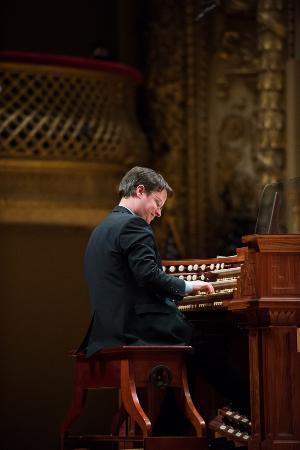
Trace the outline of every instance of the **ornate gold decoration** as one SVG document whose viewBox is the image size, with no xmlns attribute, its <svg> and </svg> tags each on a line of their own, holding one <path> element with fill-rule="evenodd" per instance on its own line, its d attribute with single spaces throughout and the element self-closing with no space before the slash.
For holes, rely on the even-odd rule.
<svg viewBox="0 0 300 450">
<path fill-rule="evenodd" d="M 147 61 L 147 97 L 150 120 L 149 133 L 155 167 L 164 174 L 174 189 L 175 197 L 168 201 L 164 220 L 168 225 L 158 228 L 157 233 L 161 244 L 166 238 L 164 230 L 173 229 L 174 239 L 177 235 L 177 248 L 181 251 L 184 244 L 184 256 L 198 256 L 204 254 L 207 243 L 205 229 L 207 221 L 206 217 L 207 183 L 206 157 L 207 123 L 206 91 L 205 39 L 200 45 L 200 74 L 205 74 L 197 77 L 197 63 L 196 54 L 198 25 L 195 21 L 198 6 L 196 0 L 188 0 L 178 3 L 173 0 L 151 1 L 149 24 L 146 37 L 149 50 Z M 198 136 L 201 141 L 199 146 Z"/>
<path fill-rule="evenodd" d="M 256 0 L 227 0 L 225 3 L 225 7 L 227 12 L 234 13 L 247 12 L 252 9 L 255 5 Z"/>
<path fill-rule="evenodd" d="M 287 36 L 286 40 L 287 44 L 287 53 L 288 57 L 292 59 L 293 58 L 295 57 L 295 26 L 296 22 L 295 18 L 296 10 L 296 1 L 298 0 L 287 0 L 286 11 L 287 9 Z"/>
<path fill-rule="evenodd" d="M 154 161 L 173 186 L 176 194 L 167 207 L 166 221 L 172 216 L 172 224 L 176 223 L 181 239 L 186 248 L 185 256 L 195 256 L 218 253 L 231 254 L 240 243 L 241 235 L 254 232 L 259 193 L 263 184 L 283 175 L 284 165 L 284 131 L 283 92 L 285 81 L 283 62 L 286 35 L 283 17 L 282 1 L 230 0 L 222 3 L 222 7 L 199 22 L 194 22 L 200 5 L 194 0 L 186 0 L 178 5 L 172 0 L 152 1 L 147 40 L 150 50 L 148 56 L 148 102 L 151 121 L 149 129 Z"/>
<path fill-rule="evenodd" d="M 137 125 L 134 106 L 136 87 L 132 81 L 116 74 L 97 71 L 75 69 L 62 67 L 0 63 L 0 80 L 2 88 L 0 110 L 0 129 L 1 137 L 0 158 L 51 159 L 116 162 L 118 161 L 130 165 L 136 161 L 145 158 L 145 140 Z"/>
<path fill-rule="evenodd" d="M 161 171 L 175 191 L 175 196 L 167 202 L 164 221 L 168 223 L 168 216 L 173 224 L 175 216 L 179 234 L 183 235 L 185 219 L 184 214 L 178 214 L 178 211 L 183 211 L 184 207 L 185 188 L 183 183 L 186 164 L 184 156 L 185 148 L 185 120 L 183 108 L 184 98 L 184 81 L 182 73 L 182 66 L 184 59 L 184 4 L 176 4 L 176 8 L 173 0 L 154 0 L 151 4 L 148 26 L 146 36 L 148 51 L 146 76 L 147 100 L 148 111 L 150 120 L 149 127 L 149 133 L 153 155 L 153 163 L 157 170 Z M 157 235 L 162 248 L 166 237 L 164 230 L 170 229 L 167 225 L 157 228 Z"/>
<path fill-rule="evenodd" d="M 76 225 L 92 227 L 102 219 L 118 200 L 116 191 L 120 178 L 129 167 L 135 164 L 143 165 L 147 158 L 147 150 L 146 141 L 138 125 L 135 113 L 136 84 L 132 80 L 120 74 L 46 65 L 0 63 L 0 73 L 2 90 L 0 104 L 0 222 L 11 223 L 34 223 Z"/>
<path fill-rule="evenodd" d="M 216 237 L 214 240 L 215 250 L 218 254 L 232 254 L 240 243 L 240 239 L 243 234 L 253 232 L 256 214 L 258 177 L 256 171 L 256 116 L 257 100 L 256 93 L 258 60 L 256 39 L 255 2 L 232 2 L 228 1 L 222 11 L 221 15 L 213 20 L 212 28 L 215 41 L 214 53 L 211 58 L 210 69 L 212 76 L 210 80 L 210 118 L 209 155 L 210 179 L 210 203 L 213 212 L 211 222 L 212 235 Z"/>
<path fill-rule="evenodd" d="M 258 123 L 258 148 L 257 157 L 261 183 L 262 185 L 276 181 L 281 178 L 285 165 L 285 155 L 284 132 L 285 128 L 283 104 L 284 104 L 284 58 L 286 31 L 283 18 L 284 10 L 284 4 L 283 0 L 261 0 L 258 2 L 257 21 L 259 26 L 258 31 L 258 47 L 260 58 L 258 80 L 259 100 Z"/>
<path fill-rule="evenodd" d="M 206 256 L 210 242 L 209 227 L 210 208 L 208 138 L 208 83 L 207 79 L 208 75 L 208 39 L 207 22 L 201 22 L 196 24 L 194 19 L 196 15 L 197 1 L 186 1 L 186 50 L 187 54 L 186 59 L 186 91 L 187 105 L 186 109 L 187 145 L 188 170 L 185 178 L 188 188 L 188 221 L 187 234 L 189 246 L 189 251 L 191 256 Z"/>
</svg>

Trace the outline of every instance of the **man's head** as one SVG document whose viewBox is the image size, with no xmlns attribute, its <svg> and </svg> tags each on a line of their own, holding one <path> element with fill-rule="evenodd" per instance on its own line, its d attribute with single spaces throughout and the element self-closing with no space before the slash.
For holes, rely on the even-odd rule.
<svg viewBox="0 0 300 450">
<path fill-rule="evenodd" d="M 171 195 L 173 191 L 169 185 L 160 174 L 149 168 L 141 167 L 134 167 L 126 173 L 119 186 L 119 194 L 121 198 L 120 205 L 126 206 L 138 215 L 145 219 L 149 224 L 157 215 L 159 218 L 163 206 L 169 193 Z"/>
</svg>

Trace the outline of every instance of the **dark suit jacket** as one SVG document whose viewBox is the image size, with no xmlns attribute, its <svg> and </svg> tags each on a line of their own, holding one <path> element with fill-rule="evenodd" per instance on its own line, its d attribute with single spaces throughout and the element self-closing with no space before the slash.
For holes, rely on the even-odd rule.
<svg viewBox="0 0 300 450">
<path fill-rule="evenodd" d="M 92 233 L 87 246 L 85 257 L 85 272 L 91 300 L 93 313 L 92 320 L 87 334 L 81 348 L 85 347 L 88 357 L 104 347 L 125 345 L 184 344 L 189 343 L 191 332 L 191 326 L 176 306 L 173 300 L 179 300 L 185 295 L 185 285 L 184 281 L 166 274 L 161 270 L 161 265 L 152 230 L 146 221 L 140 217 L 132 214 L 125 207 L 117 206 L 112 212 Z"/>
</svg>

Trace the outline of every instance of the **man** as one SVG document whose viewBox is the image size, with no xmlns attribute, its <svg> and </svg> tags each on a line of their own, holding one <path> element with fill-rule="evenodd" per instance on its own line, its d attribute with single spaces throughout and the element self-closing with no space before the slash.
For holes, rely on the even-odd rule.
<svg viewBox="0 0 300 450">
<path fill-rule="evenodd" d="M 200 281 L 186 282 L 163 272 L 153 233 L 150 225 L 154 218 L 160 217 L 163 206 L 172 190 L 162 176 L 149 168 L 133 167 L 123 178 L 119 187 L 120 203 L 103 222 L 96 227 L 89 240 L 85 256 L 85 270 L 93 311 L 91 324 L 81 348 L 85 347 L 87 358 L 104 347 L 128 345 L 152 345 L 188 344 L 191 336 L 190 325 L 175 304 L 187 294 L 195 294 L 202 290 L 212 293 L 214 288 L 208 283 Z"/>
</svg>

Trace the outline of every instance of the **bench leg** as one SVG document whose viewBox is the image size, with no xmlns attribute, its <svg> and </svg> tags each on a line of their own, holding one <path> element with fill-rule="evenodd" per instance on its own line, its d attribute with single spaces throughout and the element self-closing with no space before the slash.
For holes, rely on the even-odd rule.
<svg viewBox="0 0 300 450">
<path fill-rule="evenodd" d="M 114 435 L 118 435 L 121 427 L 122 425 L 128 417 L 128 413 L 125 408 L 123 403 L 122 401 L 121 405 L 118 410 L 115 414 L 112 421 L 111 428 L 111 433 L 114 437 Z"/>
<path fill-rule="evenodd" d="M 150 421 L 148 417 L 144 411 L 139 401 L 137 394 L 136 387 L 132 371 L 132 367 L 129 361 L 126 359 L 121 361 L 121 398 L 125 408 L 131 418 L 137 422 L 141 429 L 144 437 L 151 436 L 152 432 L 152 426 Z"/>
<path fill-rule="evenodd" d="M 77 388 L 75 391 L 73 400 L 61 427 L 60 434 L 61 450 L 64 450 L 64 439 L 67 432 L 70 426 L 81 413 L 85 405 L 87 396 L 87 389 Z"/>
<path fill-rule="evenodd" d="M 198 412 L 193 403 L 190 393 L 188 385 L 186 367 L 183 365 L 181 373 L 181 388 L 184 412 L 186 416 L 192 424 L 196 432 L 196 437 L 205 437 L 205 424 L 204 420 Z"/>
</svg>

